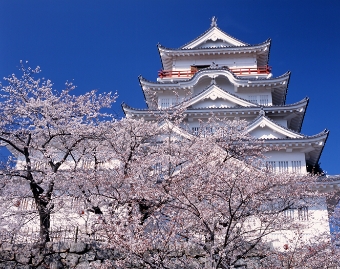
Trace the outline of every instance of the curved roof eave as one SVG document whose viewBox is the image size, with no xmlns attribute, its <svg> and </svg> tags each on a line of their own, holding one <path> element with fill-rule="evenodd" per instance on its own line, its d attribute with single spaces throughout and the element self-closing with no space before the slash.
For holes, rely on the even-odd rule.
<svg viewBox="0 0 340 269">
<path fill-rule="evenodd" d="M 176 53 L 174 52 L 182 53 L 186 51 L 191 51 L 189 52 L 197 53 L 200 51 L 207 51 L 211 50 L 222 51 L 220 50 L 227 51 L 233 51 L 241 49 L 244 50 L 252 50 L 261 49 L 264 47 L 269 46 L 270 49 L 271 39 L 267 39 L 267 40 L 261 43 L 252 45 L 235 46 L 215 47 L 196 48 L 188 49 L 183 49 L 169 48 L 164 46 L 159 43 L 157 45 L 158 49 L 160 53 L 163 51 L 171 53 L 171 52 Z"/>
<path fill-rule="evenodd" d="M 192 84 L 191 86 L 195 85 L 199 79 L 208 73 L 212 72 L 216 73 L 217 72 L 221 72 L 225 73 L 231 82 L 235 82 L 234 84 L 238 83 L 240 84 L 248 84 L 249 81 L 254 84 L 256 83 L 261 84 L 266 83 L 270 84 L 283 81 L 288 78 L 289 82 L 290 73 L 289 71 L 277 77 L 265 78 L 243 78 L 235 75 L 230 69 L 226 67 L 218 68 L 213 68 L 209 67 L 200 70 L 196 73 L 191 78 L 184 80 L 173 81 L 159 82 L 150 81 L 146 79 L 141 76 L 139 78 L 144 91 L 143 85 L 153 86 L 159 88 L 161 85 L 166 86 L 173 86 L 178 85 L 182 86 Z"/>
<path fill-rule="evenodd" d="M 310 98 L 306 97 L 303 99 L 306 100 L 306 103 L 303 115 L 301 121 L 300 127 L 298 131 L 299 132 L 301 132 L 302 125 L 305 117 L 306 111 L 309 103 L 309 99 Z M 287 86 L 288 88 L 288 85 Z"/>
<path fill-rule="evenodd" d="M 218 110 L 223 111 L 223 110 L 227 111 L 232 110 L 240 110 L 245 111 L 243 110 L 259 111 L 262 109 L 265 111 L 279 110 L 284 108 L 285 109 L 295 109 L 300 108 L 305 106 L 308 99 L 309 98 L 305 98 L 300 101 L 289 105 L 284 105 L 270 106 L 264 107 L 260 105 L 244 107 L 245 106 L 224 107 L 225 108 L 220 107 L 212 108 L 187 108 L 187 110 L 183 113 L 189 113 L 187 112 L 195 113 L 196 109 L 197 111 L 201 110 L 208 109 L 213 112 Z M 123 101 L 122 107 L 123 109 L 127 108 L 130 112 L 137 113 L 142 113 L 140 114 L 151 112 L 153 113 L 158 112 L 162 112 L 162 110 L 156 109 L 141 109 L 133 108 L 129 106 L 125 103 Z M 176 107 L 181 106 L 181 104 L 177 105 L 177 106 L 169 108 L 167 111 L 172 110 Z M 247 100 L 239 97 L 235 95 L 237 97 L 241 99 L 242 100 L 249 101 Z M 192 98 L 196 97 L 200 94 L 198 94 L 192 97 Z M 191 98 L 187 100 L 187 101 L 191 100 Z"/>
</svg>

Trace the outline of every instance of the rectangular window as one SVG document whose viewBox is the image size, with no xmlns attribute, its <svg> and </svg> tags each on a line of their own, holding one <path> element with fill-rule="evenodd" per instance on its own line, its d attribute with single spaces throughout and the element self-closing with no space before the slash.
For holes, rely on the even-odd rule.
<svg viewBox="0 0 340 269">
<path fill-rule="evenodd" d="M 260 99 L 259 102 L 260 100 L 259 104 L 261 105 L 268 106 L 268 95 L 260 95 Z"/>
<path fill-rule="evenodd" d="M 285 217 L 289 219 L 294 220 L 294 209 L 286 209 L 288 210 L 284 210 L 284 213 L 283 211 Z"/>
<path fill-rule="evenodd" d="M 153 168 L 154 168 L 154 172 L 153 175 L 156 176 L 156 183 L 160 183 L 163 182 L 164 178 L 163 167 L 162 163 L 158 162 L 160 163 L 156 163 Z"/>
<path fill-rule="evenodd" d="M 301 161 L 292 161 L 292 172 L 297 173 L 299 173 L 300 175 L 301 171 Z"/>
<path fill-rule="evenodd" d="M 178 97 L 176 98 L 172 98 L 172 102 L 171 106 L 175 106 L 175 105 L 179 104 L 179 98 Z"/>
<path fill-rule="evenodd" d="M 257 96 L 258 95 L 250 95 L 249 97 L 248 95 L 248 99 L 250 102 L 257 103 L 258 103 Z"/>
<path fill-rule="evenodd" d="M 82 164 L 82 168 L 85 169 L 89 169 L 93 168 L 93 162 L 92 164 L 91 160 L 83 160 Z"/>
<path fill-rule="evenodd" d="M 205 127 L 204 136 L 211 135 L 214 133 L 214 128 L 212 127 Z"/>
<path fill-rule="evenodd" d="M 192 127 L 192 133 L 193 135 L 198 136 L 199 135 L 199 131 L 200 127 Z"/>
<path fill-rule="evenodd" d="M 161 103 L 160 107 L 163 108 L 169 108 L 170 106 L 169 98 L 161 98 Z"/>
<path fill-rule="evenodd" d="M 288 161 L 279 161 L 278 163 L 279 167 L 279 171 L 280 173 L 287 172 L 288 172 Z"/>
<path fill-rule="evenodd" d="M 274 172 L 276 171 L 276 162 L 274 161 L 266 161 L 266 167 L 269 171 Z"/>
<path fill-rule="evenodd" d="M 298 208 L 298 219 L 302 221 L 308 221 L 308 207 L 305 206 L 303 207 Z"/>
</svg>

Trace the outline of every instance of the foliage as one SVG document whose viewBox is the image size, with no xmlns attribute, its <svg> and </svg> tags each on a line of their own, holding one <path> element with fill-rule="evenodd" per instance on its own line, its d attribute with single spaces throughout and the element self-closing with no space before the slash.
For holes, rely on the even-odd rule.
<svg viewBox="0 0 340 269">
<path fill-rule="evenodd" d="M 295 208 L 320 208 L 324 202 L 324 196 L 315 189 L 316 179 L 313 175 L 283 174 L 274 173 L 265 164 L 263 153 L 267 150 L 264 145 L 247 134 L 245 121 L 229 121 L 213 118 L 203 126 L 197 136 L 190 135 L 182 129 L 184 116 L 179 109 L 176 120 L 171 122 L 163 115 L 159 122 L 147 122 L 129 119 L 107 120 L 100 109 L 110 106 L 117 96 L 109 94 L 98 95 L 93 91 L 80 96 L 74 96 L 69 93 L 75 87 L 67 82 L 65 90 L 60 93 L 52 91 L 52 82 L 33 78 L 40 71 L 22 66 L 23 76 L 19 79 L 14 75 L 4 80 L 8 83 L 1 88 L 0 121 L 0 140 L 13 154 L 16 166 L 7 165 L 1 172 L 1 213 L 0 227 L 18 233 L 25 227 L 35 225 L 40 228 L 40 242 L 43 247 L 50 239 L 51 219 L 65 225 L 79 225 L 88 234 L 96 234 L 119 252 L 115 265 L 121 268 L 136 267 L 147 268 L 228 268 L 245 264 L 265 268 L 303 268 L 312 260 L 314 268 L 323 263 L 325 257 L 335 257 L 331 251 L 328 235 L 318 234 L 317 242 L 304 242 L 302 234 L 305 229 L 313 230 L 309 221 L 297 221 L 287 218 L 285 211 Z M 278 248 L 273 246 L 271 237 L 273 233 L 288 233 L 288 242 Z M 28 208 L 22 206 L 24 199 L 33 199 L 35 206 Z"/>
</svg>

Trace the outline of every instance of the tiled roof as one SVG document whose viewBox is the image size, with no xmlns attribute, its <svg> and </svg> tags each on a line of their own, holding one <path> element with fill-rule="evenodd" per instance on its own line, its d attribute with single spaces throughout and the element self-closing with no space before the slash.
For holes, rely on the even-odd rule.
<svg viewBox="0 0 340 269">
<path fill-rule="evenodd" d="M 227 107 L 203 108 L 187 108 L 187 110 L 200 110 L 213 109 L 217 110 L 232 109 L 237 109 L 241 108 L 252 109 L 256 108 L 258 109 L 269 110 L 279 108 L 283 108 L 287 107 L 288 108 L 292 106 L 298 105 L 303 103 L 307 100 L 308 101 L 309 100 L 307 97 L 303 99 L 302 100 L 292 104 L 286 105 L 265 106 L 260 106 L 262 105 L 254 104 L 257 106 L 249 107 L 245 107 L 237 105 L 238 106 L 229 107 L 225 108 Z M 158 109 L 140 108 L 142 109 L 137 108 L 133 108 L 128 105 L 124 102 L 123 101 L 122 106 L 123 108 L 127 108 L 132 110 L 139 111 L 159 112 L 163 111 Z M 235 96 L 242 100 L 244 100 L 249 102 L 251 102 L 247 100 L 239 97 L 231 93 L 228 93 Z M 181 105 L 177 105 L 177 106 L 170 107 L 167 111 L 174 110 L 171 108 L 174 108 Z M 189 99 L 185 101 L 189 101 L 192 97 Z M 193 96 L 196 97 L 197 95 Z"/>
<path fill-rule="evenodd" d="M 157 47 L 162 49 L 176 51 L 194 50 L 202 50 L 217 49 L 221 49 L 226 48 L 224 49 L 241 48 L 247 48 L 259 46 L 264 45 L 271 42 L 271 39 L 267 39 L 267 40 L 261 43 L 252 45 L 248 44 L 247 45 L 233 46 L 228 46 L 210 47 L 205 47 L 193 48 L 189 48 L 185 49 L 181 47 L 182 48 L 175 49 L 177 48 L 169 48 L 164 46 L 159 43 L 158 42 Z"/>
</svg>

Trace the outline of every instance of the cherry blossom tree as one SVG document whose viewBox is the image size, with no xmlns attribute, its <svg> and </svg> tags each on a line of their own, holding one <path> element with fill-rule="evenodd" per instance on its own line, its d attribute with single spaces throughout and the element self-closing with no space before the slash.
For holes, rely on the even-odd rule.
<svg viewBox="0 0 340 269">
<path fill-rule="evenodd" d="M 295 268 L 299 265 L 306 266 L 307 257 L 322 264 L 322 257 L 331 250 L 329 234 L 318 234 L 318 244 L 304 241 L 302 237 L 291 237 L 288 244 L 284 244 L 278 249 L 273 248 L 270 235 L 275 232 L 302 231 L 310 226 L 309 222 L 293 221 L 285 216 L 285 211 L 293 208 L 310 207 L 318 207 L 324 200 L 314 187 L 316 180 L 316 176 L 291 174 L 275 174 L 266 166 L 263 153 L 267 150 L 262 143 L 246 133 L 246 121 L 220 121 L 214 118 L 204 126 L 198 136 L 188 135 L 175 123 L 163 120 L 159 124 L 125 119 L 110 126 L 104 140 L 102 155 L 106 148 L 105 157 L 118 162 L 113 174 L 109 172 L 109 180 L 115 184 L 109 187 L 99 187 L 96 195 L 103 196 L 107 199 L 110 210 L 92 227 L 123 255 L 116 263 L 123 268 L 130 266 L 148 268 L 227 268 L 253 263 L 264 268 Z M 111 185 L 107 180 L 100 180 L 95 183 L 105 182 L 105 186 Z M 325 251 L 311 251 L 311 249 L 325 249 Z M 109 188 L 114 185 L 114 192 Z"/>
<path fill-rule="evenodd" d="M 88 234 L 94 234 L 103 240 L 108 248 L 114 248 L 118 254 L 111 266 L 122 268 L 227 268 L 244 266 L 262 268 L 316 268 L 336 262 L 337 252 L 331 248 L 329 234 L 318 233 L 314 241 L 303 240 L 304 229 L 312 229 L 310 221 L 296 221 L 287 217 L 286 211 L 296 208 L 318 208 L 324 201 L 324 194 L 317 192 L 315 176 L 287 173 L 274 173 L 266 164 L 264 153 L 268 150 L 262 141 L 256 140 L 247 133 L 247 123 L 243 121 L 231 121 L 212 118 L 203 124 L 201 129 L 195 136 L 186 132 L 183 109 L 167 114 L 165 110 L 157 122 L 130 119 L 114 120 L 100 110 L 115 102 L 116 95 L 108 94 L 98 95 L 94 91 L 78 96 L 70 95 L 74 86 L 67 82 L 65 90 L 59 93 L 53 90 L 51 81 L 38 78 L 40 70 L 21 65 L 22 77 L 13 75 L 5 79 L 5 84 L 1 88 L 0 117 L 0 145 L 8 147 L 13 155 L 1 170 L 0 187 L 0 227 L 17 232 L 30 222 L 36 222 L 40 230 L 40 242 L 43 248 L 50 240 L 51 218 L 55 215 L 68 225 L 73 221 L 83 223 Z M 287 242 L 275 247 L 273 243 L 273 233 L 288 234 Z M 34 207 L 22 209 L 23 198 L 30 197 L 34 202 Z M 82 202 L 71 209 L 71 197 L 79 198 Z"/>
<path fill-rule="evenodd" d="M 22 77 L 17 77 L 14 73 L 11 77 L 4 78 L 5 82 L 1 89 L 0 116 L 0 137 L 1 145 L 8 147 L 13 155 L 10 160 L 16 161 L 15 167 L 10 163 L 1 170 L 1 198 L 4 203 L 2 215 L 5 219 L 1 224 L 18 232 L 22 226 L 35 219 L 39 219 L 38 227 L 40 228 L 40 241 L 43 245 L 50 240 L 50 226 L 51 214 L 56 206 L 52 199 L 62 194 L 67 195 L 64 187 L 71 182 L 70 176 L 61 171 L 66 169 L 70 170 L 75 168 L 80 155 L 78 149 L 83 147 L 82 142 L 92 140 L 96 134 L 98 121 L 107 115 L 100 112 L 102 108 L 110 107 L 117 97 L 110 93 L 97 95 L 94 90 L 83 95 L 75 96 L 70 93 L 74 88 L 73 83 L 66 83 L 66 88 L 59 93 L 52 89 L 52 81 L 39 78 L 40 67 L 33 69 L 25 64 L 21 63 Z M 24 212 L 20 210 L 14 211 L 13 206 L 19 208 L 24 197 L 32 197 L 34 201 L 32 210 Z"/>
</svg>

